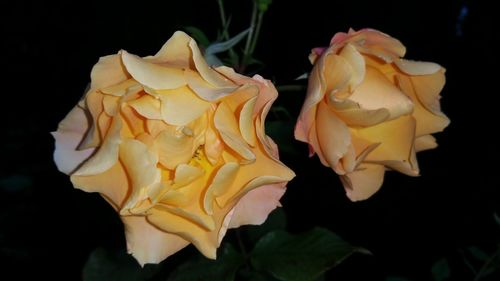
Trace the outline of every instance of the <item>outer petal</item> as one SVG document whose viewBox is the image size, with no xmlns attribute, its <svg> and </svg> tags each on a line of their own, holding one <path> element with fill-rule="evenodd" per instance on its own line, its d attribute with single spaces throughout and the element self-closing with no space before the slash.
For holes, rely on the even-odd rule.
<svg viewBox="0 0 500 281">
<path fill-rule="evenodd" d="M 123 50 L 121 54 L 123 62 L 127 70 L 135 80 L 148 87 L 155 89 L 174 89 L 186 85 L 186 80 L 184 76 L 184 72 L 180 69 L 170 67 L 166 67 L 152 63 L 135 55 L 130 54 Z"/>
<path fill-rule="evenodd" d="M 328 163 L 330 167 L 334 169 L 338 173 L 344 173 L 338 166 L 340 160 L 348 151 L 349 146 L 351 143 L 351 137 L 348 128 L 324 102 L 320 102 L 318 109 L 316 127 L 319 143 L 323 156 Z"/>
<path fill-rule="evenodd" d="M 409 76 L 398 75 L 397 78 L 401 89 L 414 101 L 415 105 L 414 110 L 412 115 L 414 116 L 417 122 L 416 126 L 416 135 L 417 137 L 434 133 L 439 132 L 443 130 L 448 126 L 450 122 L 448 118 L 443 114 L 439 111 L 437 111 L 436 106 L 430 104 L 426 107 L 436 109 L 436 113 L 428 110 L 421 102 L 419 98 L 419 94 L 415 90 L 417 89 L 414 85 L 412 81 L 413 78 L 407 77 Z M 418 89 L 422 90 L 426 88 L 420 85 Z M 426 95 L 425 93 L 421 93 L 422 96 Z M 437 99 L 439 97 L 434 97 Z"/>
<path fill-rule="evenodd" d="M 74 107 L 60 123 L 56 132 L 52 132 L 52 134 L 55 139 L 55 145 L 54 160 L 59 171 L 69 175 L 72 172 L 95 151 L 93 148 L 82 150 L 76 150 L 88 128 L 88 120 L 83 109 L 78 106 Z"/>
<path fill-rule="evenodd" d="M 181 31 L 176 31 L 172 36 L 162 47 L 155 56 L 146 58 L 158 63 L 164 63 L 169 64 L 176 65 L 183 68 L 194 68 L 194 66 L 191 66 L 192 60 L 191 51 L 189 47 L 189 42 L 193 39 L 185 33 Z"/>
<path fill-rule="evenodd" d="M 137 216 L 127 216 L 121 218 L 125 226 L 125 232 L 127 243 L 127 251 L 134 256 L 141 266 L 143 266 L 147 263 L 159 263 L 166 258 L 180 250 L 190 243 L 177 235 L 168 233 L 160 230 L 146 221 L 145 217 Z"/>
<path fill-rule="evenodd" d="M 363 164 L 355 171 L 341 176 L 341 180 L 343 184 L 346 191 L 346 194 L 351 201 L 357 201 L 364 200 L 372 196 L 375 192 L 379 190 L 383 182 L 384 176 L 385 171 L 383 165 L 371 164 Z"/>
<path fill-rule="evenodd" d="M 281 205 L 279 201 L 286 191 L 285 183 L 278 183 L 262 186 L 254 189 L 250 191 L 244 196 L 241 199 L 236 205 L 228 226 L 230 228 L 236 228 L 242 225 L 259 225 L 266 221 L 268 216 L 276 207 L 280 207 Z"/>
<path fill-rule="evenodd" d="M 417 137 L 415 140 L 415 148 L 416 152 L 418 152 L 422 151 L 436 148 L 438 146 L 435 138 L 431 135 L 423 135 L 425 136 Z"/>
<path fill-rule="evenodd" d="M 93 91 L 92 89 L 98 89 L 108 87 L 122 82 L 128 79 L 130 76 L 127 72 L 123 64 L 119 55 L 108 55 L 100 58 L 98 62 L 93 68 L 91 72 L 91 90 L 89 92 Z"/>
</svg>

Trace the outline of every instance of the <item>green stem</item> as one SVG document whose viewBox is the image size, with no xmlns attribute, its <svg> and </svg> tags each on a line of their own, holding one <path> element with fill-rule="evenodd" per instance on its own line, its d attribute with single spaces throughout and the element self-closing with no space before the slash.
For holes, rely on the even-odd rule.
<svg viewBox="0 0 500 281">
<path fill-rule="evenodd" d="M 227 22 L 225 14 L 223 0 L 217 0 L 218 5 L 219 7 L 219 11 L 221 19 L 222 29 L 223 27 L 223 33 L 222 35 L 225 40 L 227 40 L 229 39 L 229 35 L 227 31 L 226 26 Z"/>
<path fill-rule="evenodd" d="M 249 56 L 251 56 L 253 53 L 255 49 L 259 36 L 263 20 L 263 17 L 265 12 L 261 11 L 259 11 L 258 15 L 257 24 L 255 28 L 255 33 L 252 39 L 252 41 L 249 52 Z"/>
<path fill-rule="evenodd" d="M 302 91 L 306 89 L 306 87 L 302 85 L 282 85 L 280 86 L 276 86 L 276 88 L 278 92 L 295 91 Z"/>
<path fill-rule="evenodd" d="M 253 3 L 253 7 L 250 25 L 250 30 L 247 36 L 247 39 L 244 50 L 244 56 L 247 57 L 249 53 L 253 36 L 253 34 L 255 27 L 255 23 L 257 15 L 258 9 L 258 7 L 256 1 L 254 0 Z"/>
</svg>

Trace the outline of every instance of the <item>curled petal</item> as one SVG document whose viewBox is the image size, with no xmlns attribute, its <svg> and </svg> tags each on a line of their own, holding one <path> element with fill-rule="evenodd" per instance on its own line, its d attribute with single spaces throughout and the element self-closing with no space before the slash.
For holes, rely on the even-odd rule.
<svg viewBox="0 0 500 281">
<path fill-rule="evenodd" d="M 88 127 L 88 121 L 83 109 L 76 105 L 60 123 L 56 132 L 52 132 L 52 134 L 55 139 L 55 145 L 54 160 L 59 171 L 69 175 L 94 152 L 93 148 L 82 150 L 77 149 L 82 140 L 85 133 Z"/>
<path fill-rule="evenodd" d="M 121 218 L 125 226 L 125 232 L 127 243 L 127 247 L 128 253 L 132 255 L 139 263 L 142 266 L 148 263 L 159 263 L 171 255 L 177 252 L 189 244 L 189 242 L 177 235 L 165 232 L 160 230 L 154 226 L 147 222 L 146 218 L 142 216 L 127 216 Z"/>
<path fill-rule="evenodd" d="M 362 164 L 357 170 L 346 174 L 341 176 L 341 180 L 345 188 L 347 197 L 352 201 L 357 201 L 364 200 L 370 197 L 379 190 L 383 182 L 385 170 L 383 165 L 373 164 Z"/>
<path fill-rule="evenodd" d="M 181 69 L 154 64 L 146 60 L 122 50 L 121 55 L 125 67 L 132 77 L 143 85 L 155 89 L 174 89 L 186 85 L 186 80 L 184 76 L 184 71 Z"/>
</svg>

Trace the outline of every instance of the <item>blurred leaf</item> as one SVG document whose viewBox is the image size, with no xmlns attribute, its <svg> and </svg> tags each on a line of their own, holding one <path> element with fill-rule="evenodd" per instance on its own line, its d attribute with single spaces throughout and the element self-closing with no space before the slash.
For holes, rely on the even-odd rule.
<svg viewBox="0 0 500 281">
<path fill-rule="evenodd" d="M 495 221 L 499 226 L 500 224 L 500 216 L 496 213 L 494 213 L 494 217 Z"/>
<path fill-rule="evenodd" d="M 309 75 L 309 74 L 310 73 L 306 72 L 296 78 L 295 79 L 295 80 L 299 80 L 308 79 Z"/>
<path fill-rule="evenodd" d="M 83 269 L 83 281 L 138 281 L 147 280 L 155 275 L 158 271 L 160 267 L 159 265 L 147 264 L 143 269 L 132 256 L 123 251 L 114 252 L 101 248 L 96 248 L 90 255 Z"/>
<path fill-rule="evenodd" d="M 32 185 L 32 180 L 30 177 L 23 175 L 13 175 L 8 177 L 0 179 L 0 189 L 1 189 L 8 192 L 21 192 L 31 187 Z"/>
<path fill-rule="evenodd" d="M 434 263 L 431 270 L 432 272 L 433 279 L 437 281 L 443 281 L 449 278 L 450 276 L 450 268 L 448 262 L 445 258 L 442 258 Z"/>
<path fill-rule="evenodd" d="M 409 281 L 409 279 L 398 276 L 390 276 L 386 278 L 385 281 Z"/>
<path fill-rule="evenodd" d="M 489 255 L 487 253 L 480 249 L 474 246 L 469 246 L 471 247 L 466 248 L 467 252 L 469 253 L 476 259 L 483 262 L 489 259 Z"/>
<path fill-rule="evenodd" d="M 242 40 L 248 33 L 252 29 L 248 28 L 227 41 L 213 43 L 208 46 L 205 51 L 205 55 L 209 54 L 214 54 L 223 52 L 228 50 L 234 46 Z"/>
<path fill-rule="evenodd" d="M 280 230 L 285 229 L 286 225 L 286 214 L 282 208 L 278 208 L 270 213 L 266 221 L 261 225 L 253 225 L 243 226 L 241 229 L 244 234 L 253 245 L 265 235 L 270 232 L 274 230 Z"/>
<path fill-rule="evenodd" d="M 360 249 L 352 246 L 330 231 L 322 228 L 316 228 L 305 233 L 297 235 L 293 235 L 281 230 L 271 232 L 264 236 L 256 245 L 251 254 L 251 264 L 258 270 L 270 272 L 276 278 L 283 281 L 312 281 L 318 278 L 329 269 L 335 266 L 352 254 Z"/>
<path fill-rule="evenodd" d="M 500 247 L 496 252 L 491 255 L 484 263 L 482 267 L 479 270 L 474 280 L 481 280 L 481 279 L 491 275 L 491 274 L 495 273 L 500 276 Z"/>
<path fill-rule="evenodd" d="M 255 0 L 257 1 L 258 9 L 262 12 L 266 12 L 268 9 L 270 4 L 272 4 L 272 0 Z"/>
<path fill-rule="evenodd" d="M 192 37 L 197 41 L 198 45 L 204 48 L 205 48 L 210 44 L 210 40 L 208 38 L 202 30 L 196 27 L 192 26 L 188 26 L 184 28 L 186 32 L 188 32 L 190 35 Z"/>
<path fill-rule="evenodd" d="M 244 260 L 241 254 L 235 250 L 231 244 L 226 243 L 218 249 L 217 260 L 211 260 L 199 255 L 194 259 L 188 261 L 177 268 L 171 275 L 168 280 L 171 281 L 230 281 L 235 280 L 236 271 L 244 264 Z"/>
<path fill-rule="evenodd" d="M 293 120 L 284 120 L 286 121 L 279 120 L 274 121 L 266 121 L 266 133 L 275 141 L 279 148 L 280 155 L 284 154 L 291 157 L 296 156 L 298 153 L 294 146 L 295 142 L 293 140 L 293 135 L 295 123 Z M 280 115 L 277 115 L 279 119 Z"/>
</svg>

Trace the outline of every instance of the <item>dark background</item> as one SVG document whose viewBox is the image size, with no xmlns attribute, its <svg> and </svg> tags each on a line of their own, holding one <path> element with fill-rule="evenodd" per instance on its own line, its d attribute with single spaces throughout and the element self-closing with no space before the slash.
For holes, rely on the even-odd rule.
<svg viewBox="0 0 500 281">
<path fill-rule="evenodd" d="M 294 141 L 290 131 L 289 139 L 297 150 L 297 154 L 283 154 L 281 159 L 297 173 L 282 201 L 289 220 L 289 231 L 304 231 L 316 225 L 327 227 L 352 243 L 370 249 L 374 256 L 354 256 L 327 276 L 336 280 L 383 280 L 387 276 L 403 276 L 413 280 L 430 280 L 432 263 L 443 257 L 451 257 L 453 280 L 467 280 L 466 270 L 453 261 L 457 249 L 472 245 L 491 251 L 500 237 L 500 231 L 493 219 L 493 211 L 499 211 L 500 196 L 498 180 L 498 74 L 499 54 L 496 42 L 500 34 L 495 26 L 493 5 L 476 1 L 293 1 L 277 0 L 270 6 L 255 55 L 267 65 L 259 73 L 280 85 L 294 83 L 294 78 L 311 69 L 306 57 L 312 47 L 327 45 L 333 33 L 366 27 L 376 28 L 401 40 L 408 47 L 407 58 L 437 62 L 447 68 L 447 83 L 443 92 L 442 109 L 451 118 L 451 126 L 437 136 L 439 149 L 421 153 L 418 157 L 422 176 L 415 179 L 388 171 L 383 188 L 369 200 L 358 203 L 349 202 L 336 175 L 329 169 L 321 166 L 316 158 L 308 159 L 306 145 Z M 52 161 L 53 140 L 49 133 L 80 98 L 89 80 L 90 69 L 100 56 L 115 53 L 121 49 L 143 56 L 155 53 L 175 30 L 191 24 L 201 28 L 213 39 L 220 24 L 216 1 L 138 1 L 134 3 L 119 1 L 21 1 L 1 4 L 0 12 L 3 79 L 1 97 L 0 184 L 0 280 L 23 280 L 30 277 L 80 280 L 82 267 L 95 247 L 124 248 L 124 240 L 120 222 L 113 210 L 99 196 L 73 189 L 67 176 L 57 171 Z M 250 16 L 250 1 L 227 0 L 227 14 L 232 14 L 231 34 L 245 29 Z M 276 104 L 287 107 L 294 117 L 298 115 L 304 92 L 284 92 Z"/>
</svg>

